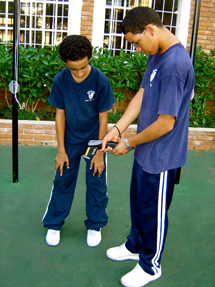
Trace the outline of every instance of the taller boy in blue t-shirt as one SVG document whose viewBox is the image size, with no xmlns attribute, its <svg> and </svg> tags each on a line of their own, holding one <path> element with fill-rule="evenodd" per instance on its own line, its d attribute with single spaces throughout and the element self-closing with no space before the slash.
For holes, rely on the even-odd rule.
<svg viewBox="0 0 215 287">
<path fill-rule="evenodd" d="M 130 103 L 122 117 L 111 131 L 103 140 L 103 149 L 107 141 L 116 141 L 120 143 L 111 151 L 116 155 L 127 153 L 135 147 L 134 160 L 130 191 L 131 230 L 127 240 L 123 245 L 107 250 L 107 256 L 113 260 L 124 260 L 129 259 L 138 260 L 136 267 L 130 272 L 121 278 L 121 282 L 124 286 L 135 287 L 143 286 L 161 276 L 161 267 L 160 263 L 167 231 L 168 220 L 167 213 L 172 197 L 177 173 L 180 168 L 186 164 L 188 139 L 189 111 L 191 96 L 194 85 L 194 70 L 188 53 L 178 40 L 162 23 L 156 11 L 147 7 L 136 7 L 127 13 L 122 25 L 125 38 L 136 47 L 136 51 L 149 54 L 148 63 L 140 89 Z M 127 139 L 119 140 L 119 135 L 139 116 L 137 134 Z"/>
<path fill-rule="evenodd" d="M 46 239 L 48 245 L 55 246 L 59 244 L 60 240 L 60 231 L 64 223 L 65 219 L 69 214 L 73 199 L 79 170 L 80 160 L 89 140 L 94 139 L 103 139 L 107 132 L 108 112 L 111 108 L 115 100 L 112 91 L 108 78 L 100 71 L 96 68 L 89 65 L 89 61 L 92 55 L 92 47 L 90 42 L 86 37 L 78 35 L 71 35 L 64 39 L 60 46 L 60 53 L 62 60 L 66 62 L 67 68 L 58 73 L 54 78 L 52 89 L 48 100 L 50 104 L 56 108 L 56 128 L 58 147 L 58 153 L 55 160 L 55 164 L 56 172 L 49 202 L 42 220 L 44 227 L 48 228 Z M 86 211 L 87 219 L 84 221 L 87 229 L 87 244 L 91 247 L 97 246 L 101 241 L 101 229 L 107 224 L 108 218 L 106 210 L 108 201 L 107 190 L 106 157 L 98 151 L 91 160 L 85 158 L 86 164 Z"/>
</svg>

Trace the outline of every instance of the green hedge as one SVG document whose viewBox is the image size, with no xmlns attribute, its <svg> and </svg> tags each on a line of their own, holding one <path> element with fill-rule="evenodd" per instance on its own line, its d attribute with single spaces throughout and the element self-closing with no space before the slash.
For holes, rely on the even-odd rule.
<svg viewBox="0 0 215 287">
<path fill-rule="evenodd" d="M 43 101 L 48 107 L 47 96 L 51 89 L 53 78 L 58 72 L 65 68 L 65 64 L 60 58 L 58 47 L 45 47 L 39 50 L 30 46 L 26 48 L 19 46 L 19 77 L 18 81 L 20 86 L 20 91 L 18 95 L 20 103 L 25 102 L 25 110 L 35 111 L 39 101 Z M 96 47 L 93 50 L 93 56 L 89 63 L 98 68 L 106 74 L 110 81 L 114 94 L 117 103 L 122 102 L 124 97 L 125 90 L 132 95 L 133 93 L 137 92 L 147 65 L 148 57 L 140 53 L 125 53 L 122 48 L 119 55 L 114 57 L 112 55 L 112 51 Z M 191 105 L 191 109 L 190 126 L 207 126 L 208 122 L 207 100 L 213 99 L 215 84 L 214 75 L 215 49 L 211 50 L 209 54 L 205 53 L 199 45 L 196 51 L 195 71 L 196 75 L 195 98 Z M 8 85 L 12 78 L 12 70 L 13 56 L 11 43 L 0 44 L 0 87 L 5 93 L 8 104 L 7 96 L 9 91 Z"/>
</svg>

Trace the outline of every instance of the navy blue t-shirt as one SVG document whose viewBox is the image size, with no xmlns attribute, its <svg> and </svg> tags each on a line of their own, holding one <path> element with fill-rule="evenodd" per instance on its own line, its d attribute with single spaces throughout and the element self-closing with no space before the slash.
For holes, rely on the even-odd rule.
<svg viewBox="0 0 215 287">
<path fill-rule="evenodd" d="M 106 75 L 96 68 L 91 65 L 91 71 L 87 78 L 80 83 L 75 82 L 68 67 L 67 68 L 58 73 L 54 78 L 52 89 L 48 100 L 50 104 L 59 109 L 64 109 L 66 115 L 65 138 L 65 142 L 76 145 L 84 146 L 92 139 L 98 139 L 99 125 L 99 113 L 105 112 L 112 108 L 112 104 L 115 102 L 110 83 Z"/>
<path fill-rule="evenodd" d="M 191 95 L 194 85 L 194 70 L 188 53 L 184 47 L 180 44 L 175 44 L 159 56 L 159 52 L 153 56 L 149 56 L 147 68 L 145 72 L 141 86 L 144 90 L 142 103 L 137 130 L 137 134 L 157 120 L 159 114 L 170 115 L 175 116 L 176 118 L 173 130 L 165 135 L 153 141 L 135 146 L 135 158 L 142 167 L 144 171 L 154 174 L 168 170 L 184 166 L 186 164 L 188 139 L 189 117 L 189 111 Z"/>
</svg>

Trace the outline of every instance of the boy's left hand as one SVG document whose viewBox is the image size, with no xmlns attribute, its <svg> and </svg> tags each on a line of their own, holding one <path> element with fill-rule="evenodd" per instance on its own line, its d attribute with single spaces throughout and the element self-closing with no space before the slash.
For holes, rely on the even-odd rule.
<svg viewBox="0 0 215 287">
<path fill-rule="evenodd" d="M 94 157 L 92 158 L 90 166 L 90 169 L 92 169 L 94 165 L 94 169 L 93 176 L 95 176 L 98 171 L 98 177 L 100 177 L 105 167 L 103 157 L 103 153 L 101 153 L 98 149 Z"/>
</svg>

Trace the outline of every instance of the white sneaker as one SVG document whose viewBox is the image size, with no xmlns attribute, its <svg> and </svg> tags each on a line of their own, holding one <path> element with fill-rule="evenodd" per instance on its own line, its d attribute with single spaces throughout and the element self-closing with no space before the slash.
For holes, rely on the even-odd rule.
<svg viewBox="0 0 215 287">
<path fill-rule="evenodd" d="M 100 231 L 92 230 L 89 229 L 87 232 L 87 245 L 90 247 L 94 247 L 99 245 L 101 241 L 102 237 L 101 236 L 101 229 Z"/>
<path fill-rule="evenodd" d="M 140 287 L 144 286 L 150 282 L 155 280 L 159 278 L 161 275 L 161 268 L 157 269 L 157 273 L 155 275 L 151 275 L 145 272 L 138 263 L 137 263 L 136 267 L 130 272 L 121 278 L 121 283 L 123 286 L 130 287 Z"/>
<path fill-rule="evenodd" d="M 56 230 L 48 229 L 46 237 L 46 243 L 51 246 L 55 246 L 59 244 L 60 240 L 60 230 Z"/>
<path fill-rule="evenodd" d="M 107 257 L 113 260 L 119 261 L 131 259 L 132 260 L 139 260 L 139 254 L 135 253 L 132 253 L 126 248 L 125 243 L 118 247 L 115 247 L 108 249 L 106 253 Z"/>
</svg>

